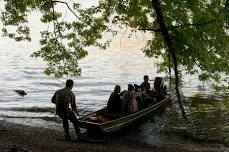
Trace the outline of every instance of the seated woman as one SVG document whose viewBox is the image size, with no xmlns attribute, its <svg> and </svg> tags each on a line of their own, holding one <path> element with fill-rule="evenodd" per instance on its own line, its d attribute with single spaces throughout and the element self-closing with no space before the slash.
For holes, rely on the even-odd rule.
<svg viewBox="0 0 229 152">
<path fill-rule="evenodd" d="M 136 99 L 138 107 L 138 110 L 142 110 L 144 106 L 145 102 L 144 104 L 143 97 L 145 96 L 141 95 L 139 96 L 137 96 Z M 136 84 L 134 84 L 135 90 L 135 92 L 141 92 L 142 90 L 140 86 Z"/>
<path fill-rule="evenodd" d="M 120 112 L 121 110 L 121 102 L 120 95 L 121 87 L 118 85 L 116 85 L 113 92 L 111 94 L 107 104 L 107 108 L 108 112 Z"/>
<path fill-rule="evenodd" d="M 129 84 L 128 87 L 128 91 L 125 92 L 123 96 L 122 105 L 121 110 L 123 114 L 130 114 L 138 111 L 138 103 L 137 105 L 136 97 L 140 96 L 145 92 L 139 91 L 140 92 L 135 92 L 135 89 L 133 85 L 131 84 Z"/>
<path fill-rule="evenodd" d="M 160 77 L 156 77 L 154 83 L 154 88 L 155 92 L 154 90 L 154 95 L 156 99 L 157 103 L 158 102 L 162 100 L 166 97 L 167 92 L 167 88 L 164 84 L 164 78 Z"/>
</svg>

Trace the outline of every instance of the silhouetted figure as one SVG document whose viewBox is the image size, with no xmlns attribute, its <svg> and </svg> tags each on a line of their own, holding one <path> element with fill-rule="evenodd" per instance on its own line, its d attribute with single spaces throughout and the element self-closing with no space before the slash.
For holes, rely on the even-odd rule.
<svg viewBox="0 0 229 152">
<path fill-rule="evenodd" d="M 155 88 L 154 96 L 156 97 L 156 101 L 158 102 L 164 99 L 166 94 L 167 94 L 167 88 L 164 84 L 164 78 L 160 77 L 156 77 L 154 83 L 154 90 Z"/>
<path fill-rule="evenodd" d="M 143 76 L 144 81 L 140 86 L 142 90 L 147 91 L 145 92 L 149 95 L 151 93 L 150 88 L 149 78 L 148 75 L 144 75 L 144 78 Z"/>
<path fill-rule="evenodd" d="M 118 85 L 116 85 L 114 89 L 114 90 L 110 96 L 110 97 L 107 104 L 107 108 L 108 112 L 120 112 L 121 110 L 121 101 L 120 97 L 121 87 Z"/>
<path fill-rule="evenodd" d="M 143 109 L 146 108 L 151 104 L 155 102 L 155 99 L 153 97 L 153 93 L 151 89 L 150 91 L 150 86 L 149 79 L 148 75 L 144 75 L 143 80 L 144 78 L 144 81 L 140 86 L 142 90 L 143 91 L 147 92 L 143 95 L 143 100 L 142 107 Z"/>
<path fill-rule="evenodd" d="M 136 96 L 137 106 L 138 104 L 138 110 L 141 110 L 142 108 L 143 101 L 143 97 L 141 94 L 140 96 Z M 142 91 L 140 86 L 136 84 L 134 84 L 135 92 L 141 92 Z"/>
<path fill-rule="evenodd" d="M 14 91 L 20 95 L 23 96 L 27 95 L 27 93 L 23 90 L 12 90 Z"/>
<path fill-rule="evenodd" d="M 79 116 L 76 105 L 75 100 L 75 96 L 73 92 L 71 90 L 73 87 L 73 80 L 70 80 L 70 79 L 66 81 L 66 87 L 62 89 L 56 91 L 54 95 L 51 100 L 52 100 L 52 103 L 55 103 L 56 107 L 56 114 L 61 118 L 63 122 L 63 126 L 65 131 L 65 139 L 67 140 L 71 140 L 71 138 L 69 132 L 69 125 L 68 120 L 70 120 L 73 124 L 73 125 L 79 140 L 80 133 L 80 129 L 77 118 L 76 117 L 74 113 L 74 112 Z M 69 104 L 71 104 L 71 108 L 70 109 Z"/>
<path fill-rule="evenodd" d="M 138 106 L 137 102 L 136 97 L 140 96 L 144 93 L 142 91 L 136 92 L 135 93 L 135 89 L 133 85 L 131 84 L 129 84 L 128 87 L 128 91 L 124 92 L 123 97 L 122 103 L 121 110 L 123 114 L 130 114 L 138 111 Z"/>
</svg>

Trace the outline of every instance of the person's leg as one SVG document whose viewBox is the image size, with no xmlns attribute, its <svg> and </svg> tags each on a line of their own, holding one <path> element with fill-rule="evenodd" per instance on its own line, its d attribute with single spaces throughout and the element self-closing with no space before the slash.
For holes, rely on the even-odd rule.
<svg viewBox="0 0 229 152">
<path fill-rule="evenodd" d="M 77 119 L 75 115 L 74 116 L 74 112 L 69 112 L 68 117 L 68 118 L 73 124 L 75 131 L 78 136 L 81 134 L 79 124 Z"/>
<path fill-rule="evenodd" d="M 65 118 L 63 120 L 63 125 L 65 133 L 65 137 L 68 138 L 70 138 L 69 129 L 69 125 L 68 120 L 69 119 Z"/>
<path fill-rule="evenodd" d="M 63 113 L 57 115 L 62 119 L 63 126 L 65 133 L 65 137 L 66 139 L 70 139 L 69 129 L 69 125 L 67 115 Z"/>
</svg>

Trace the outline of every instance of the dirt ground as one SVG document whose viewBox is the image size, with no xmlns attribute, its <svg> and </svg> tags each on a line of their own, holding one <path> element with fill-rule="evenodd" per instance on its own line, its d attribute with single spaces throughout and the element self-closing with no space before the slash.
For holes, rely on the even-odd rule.
<svg viewBox="0 0 229 152">
<path fill-rule="evenodd" d="M 94 137 L 93 138 L 89 136 L 85 133 L 82 141 L 76 141 L 68 142 L 64 140 L 63 131 L 61 130 L 57 130 L 41 128 L 32 127 L 10 123 L 2 120 L 0 123 L 0 152 L 6 152 L 10 150 L 13 146 L 18 147 L 23 147 L 26 151 L 41 152 L 71 152 L 75 151 L 80 152 L 188 152 L 193 151 L 178 145 L 149 145 L 135 141 L 122 139 L 120 135 L 114 138 L 104 137 L 99 139 Z M 195 150 L 196 151 L 200 150 Z"/>
</svg>

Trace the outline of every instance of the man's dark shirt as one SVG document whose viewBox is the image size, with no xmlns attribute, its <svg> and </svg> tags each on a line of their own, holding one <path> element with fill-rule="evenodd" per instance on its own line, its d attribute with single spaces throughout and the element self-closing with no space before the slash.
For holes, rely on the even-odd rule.
<svg viewBox="0 0 229 152">
<path fill-rule="evenodd" d="M 140 86 L 142 90 L 142 91 L 146 91 L 147 93 L 150 92 L 150 83 L 143 82 Z"/>
<path fill-rule="evenodd" d="M 68 112 L 70 110 L 69 105 L 70 104 L 71 104 L 71 108 L 74 110 L 76 110 L 75 96 L 73 92 L 72 93 L 71 88 L 65 87 L 65 88 L 58 90 L 57 90 L 52 98 L 52 103 L 55 103 L 56 107 L 56 113 L 58 114 L 62 112 Z"/>
</svg>

